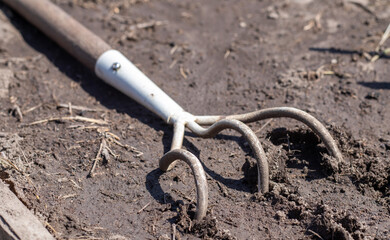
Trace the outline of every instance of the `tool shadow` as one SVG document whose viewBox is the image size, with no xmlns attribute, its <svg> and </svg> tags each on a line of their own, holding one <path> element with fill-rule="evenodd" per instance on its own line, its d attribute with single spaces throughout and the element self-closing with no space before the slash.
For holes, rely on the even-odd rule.
<svg viewBox="0 0 390 240">
<path fill-rule="evenodd" d="M 0 10 L 4 11 L 9 20 L 20 33 L 25 42 L 34 49 L 44 55 L 56 67 L 70 79 L 80 84 L 83 89 L 108 109 L 114 110 L 120 113 L 126 114 L 149 126 L 157 131 L 163 131 L 164 135 L 162 141 L 164 148 L 164 152 L 169 151 L 172 137 L 173 135 L 172 128 L 166 124 L 153 113 L 144 107 L 112 87 L 103 82 L 95 76 L 94 72 L 88 69 L 76 60 L 64 50 L 17 14 L 13 12 L 13 15 L 7 14 L 8 8 L 4 4 L 0 3 Z M 246 184 L 246 179 L 251 174 L 248 167 L 243 166 L 244 177 L 240 179 L 232 179 L 224 177 L 208 167 L 202 162 L 203 167 L 208 175 L 215 180 L 232 189 L 245 192 L 253 192 L 256 186 Z M 161 202 L 165 194 L 159 183 L 159 179 L 163 172 L 157 168 L 147 174 L 146 179 L 146 188 L 155 199 Z M 232 141 L 236 141 L 245 152 L 251 152 L 246 145 L 245 147 L 240 137 L 219 134 L 216 138 Z M 192 152 L 199 158 L 200 152 L 197 147 L 187 140 L 185 140 L 183 145 Z"/>
</svg>

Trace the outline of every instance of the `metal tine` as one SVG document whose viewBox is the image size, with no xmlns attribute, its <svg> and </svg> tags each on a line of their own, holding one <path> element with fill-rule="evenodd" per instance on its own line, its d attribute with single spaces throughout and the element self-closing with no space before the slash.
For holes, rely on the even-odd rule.
<svg viewBox="0 0 390 240">
<path fill-rule="evenodd" d="M 220 132 L 225 129 L 232 129 L 242 134 L 249 144 L 255 156 L 257 162 L 258 176 L 258 192 L 265 193 L 269 191 L 269 171 L 268 162 L 265 153 L 261 144 L 254 132 L 246 125 L 240 121 L 233 119 L 225 119 L 217 122 L 212 125 L 208 128 L 204 128 L 194 122 L 190 122 L 186 125 L 192 132 L 201 137 L 208 138 L 214 137 L 216 135 Z"/>
<path fill-rule="evenodd" d="M 172 150 L 165 154 L 161 159 L 159 163 L 159 166 L 162 171 L 167 171 L 173 168 L 177 160 L 183 160 L 189 165 L 193 173 L 197 190 L 197 209 L 195 219 L 200 220 L 205 216 L 207 208 L 208 202 L 207 196 L 208 194 L 207 182 L 204 171 L 199 159 L 191 153 L 185 150 L 180 149 L 182 144 L 184 132 L 184 123 L 176 123 L 174 126 L 174 134 L 172 144 Z M 269 171 L 268 162 L 264 151 L 255 133 L 246 125 L 238 120 L 230 119 L 225 119 L 217 122 L 208 128 L 204 128 L 193 121 L 187 122 L 186 126 L 193 132 L 200 137 L 209 138 L 213 137 L 223 130 L 226 129 L 232 129 L 242 134 L 249 144 L 254 154 L 257 161 L 258 179 L 258 192 L 265 193 L 269 191 Z"/>
<path fill-rule="evenodd" d="M 196 186 L 197 192 L 197 208 L 195 216 L 195 220 L 200 220 L 204 218 L 206 214 L 207 210 L 208 202 L 208 188 L 206 176 L 203 168 L 198 158 L 190 152 L 186 150 L 182 149 L 173 149 L 167 153 L 161 158 L 159 162 L 159 166 L 161 170 L 166 171 L 169 169 L 171 164 L 178 160 L 181 160 L 187 163 L 190 167 L 192 171 L 194 178 Z"/>
<path fill-rule="evenodd" d="M 263 120 L 271 118 L 292 118 L 303 123 L 309 127 L 313 131 L 318 135 L 326 147 L 329 153 L 337 160 L 339 165 L 343 162 L 343 158 L 341 152 L 338 147 L 336 143 L 329 132 L 320 121 L 319 121 L 311 115 L 304 111 L 295 108 L 289 107 L 277 107 L 273 108 L 269 108 L 248 113 L 235 115 L 221 116 L 196 116 L 196 123 L 203 125 L 210 125 L 223 119 L 235 119 L 247 123 Z"/>
</svg>

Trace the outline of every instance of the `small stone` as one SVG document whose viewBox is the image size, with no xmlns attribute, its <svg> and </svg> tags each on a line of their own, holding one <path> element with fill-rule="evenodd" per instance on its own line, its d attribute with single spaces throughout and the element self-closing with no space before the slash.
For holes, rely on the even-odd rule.
<svg viewBox="0 0 390 240">
<path fill-rule="evenodd" d="M 270 19 L 278 19 L 280 17 L 279 14 L 276 9 L 275 6 L 269 6 L 267 9 L 267 17 Z"/>
<path fill-rule="evenodd" d="M 247 23 L 245 22 L 240 22 L 240 27 L 242 28 L 246 28 L 247 27 Z"/>
<path fill-rule="evenodd" d="M 270 19 L 278 19 L 279 18 L 279 14 L 277 12 L 273 11 L 271 12 L 266 16 Z"/>
<path fill-rule="evenodd" d="M 282 221 L 286 219 L 286 214 L 282 211 L 278 210 L 280 211 L 276 211 L 275 218 L 278 220 Z"/>
</svg>

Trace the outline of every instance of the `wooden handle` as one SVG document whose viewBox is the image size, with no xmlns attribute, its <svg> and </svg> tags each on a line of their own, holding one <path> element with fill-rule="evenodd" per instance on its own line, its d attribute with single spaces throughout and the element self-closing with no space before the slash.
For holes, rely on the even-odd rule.
<svg viewBox="0 0 390 240">
<path fill-rule="evenodd" d="M 111 48 L 107 43 L 90 31 L 61 9 L 48 0 L 2 0 L 15 10 L 52 39 L 72 55 L 85 65 L 94 71 L 95 64 L 100 55 Z"/>
</svg>

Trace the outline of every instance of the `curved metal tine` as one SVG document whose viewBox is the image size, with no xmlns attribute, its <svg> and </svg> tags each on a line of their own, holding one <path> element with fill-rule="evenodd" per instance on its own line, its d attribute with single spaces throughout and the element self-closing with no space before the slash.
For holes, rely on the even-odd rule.
<svg viewBox="0 0 390 240">
<path fill-rule="evenodd" d="M 198 158 L 190 152 L 183 149 L 173 149 L 167 153 L 161 158 L 159 162 L 159 166 L 162 171 L 166 171 L 170 169 L 170 165 L 177 160 L 181 160 L 187 163 L 190 167 L 194 176 L 197 192 L 197 208 L 195 218 L 196 220 L 200 220 L 204 218 L 206 214 L 207 210 L 208 202 L 208 188 L 206 176 L 203 168 Z"/>
<path fill-rule="evenodd" d="M 181 149 L 184 137 L 185 127 L 184 123 L 179 121 L 174 123 L 174 128 L 172 141 L 170 150 L 178 149 Z M 174 168 L 176 160 L 174 160 L 174 161 L 170 163 L 168 168 L 164 171 L 168 171 Z"/>
<path fill-rule="evenodd" d="M 247 123 L 266 119 L 273 118 L 280 118 L 284 117 L 288 118 L 292 118 L 301 122 L 308 126 L 313 131 L 317 134 L 325 145 L 329 153 L 333 155 L 337 159 L 339 163 L 343 162 L 343 158 L 341 153 L 336 143 L 330 134 L 328 130 L 324 127 L 322 123 L 315 118 L 309 114 L 301 110 L 295 108 L 289 107 L 278 107 L 274 108 L 270 108 L 256 111 L 244 114 L 233 115 L 225 116 L 198 116 L 196 122 L 199 124 L 209 125 L 221 119 L 235 119 Z"/>
<path fill-rule="evenodd" d="M 262 147 L 260 142 L 255 134 L 248 126 L 241 122 L 237 120 L 231 119 L 224 119 L 226 120 L 221 120 L 215 123 L 208 128 L 204 128 L 194 122 L 187 123 L 187 127 L 194 133 L 202 137 L 210 138 L 214 136 L 220 132 L 225 129 L 232 129 L 242 134 L 249 144 L 251 148 L 254 153 L 257 163 L 258 177 L 258 192 L 265 193 L 269 191 L 269 171 L 268 162 L 264 151 Z"/>
<path fill-rule="evenodd" d="M 182 146 L 183 141 L 184 137 L 185 128 L 185 124 L 181 122 L 178 122 L 174 123 L 174 129 L 172 141 L 171 146 L 171 150 L 176 149 L 180 149 Z"/>
</svg>

